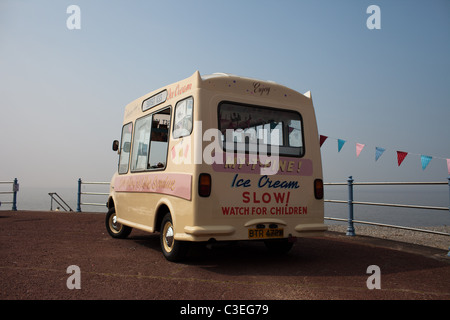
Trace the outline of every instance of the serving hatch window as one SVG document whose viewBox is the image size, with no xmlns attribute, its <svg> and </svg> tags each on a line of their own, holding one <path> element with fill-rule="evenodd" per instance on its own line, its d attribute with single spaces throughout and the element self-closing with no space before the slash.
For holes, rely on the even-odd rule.
<svg viewBox="0 0 450 320">
<path fill-rule="evenodd" d="M 234 150 L 244 150 L 251 153 L 262 148 L 269 151 L 274 149 L 273 146 L 276 146 L 280 155 L 302 157 L 304 154 L 303 131 L 302 118 L 298 112 L 280 109 L 250 105 L 245 105 L 232 102 L 223 102 L 219 104 L 218 112 L 219 116 L 219 129 L 222 135 L 222 143 L 224 148 L 230 145 L 229 140 L 233 139 Z"/>
<path fill-rule="evenodd" d="M 174 125 L 173 138 L 178 138 L 190 135 L 192 131 L 193 125 L 193 99 L 194 98 L 190 97 L 185 99 L 178 102 L 175 107 Z"/>
<path fill-rule="evenodd" d="M 131 159 L 131 172 L 158 169 L 164 169 L 166 166 L 168 147 L 171 108 L 166 108 L 162 110 L 136 120 L 135 125 L 135 129 L 133 141 L 133 149 Z"/>
</svg>

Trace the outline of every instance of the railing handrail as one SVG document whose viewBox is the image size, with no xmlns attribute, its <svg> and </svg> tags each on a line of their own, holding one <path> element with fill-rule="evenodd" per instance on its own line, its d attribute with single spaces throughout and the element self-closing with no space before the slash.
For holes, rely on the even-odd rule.
<svg viewBox="0 0 450 320">
<path fill-rule="evenodd" d="M 0 195 L 7 194 L 13 194 L 13 198 L 12 201 L 0 201 L 0 208 L 2 204 L 12 204 L 12 211 L 17 211 L 17 194 L 19 190 L 19 185 L 17 177 L 16 179 L 15 177 L 13 181 L 0 181 L 0 184 L 12 184 L 12 191 L 4 191 L 0 192 Z"/>
<path fill-rule="evenodd" d="M 423 206 L 421 205 L 398 204 L 384 203 L 368 202 L 356 201 L 352 201 L 353 204 L 365 205 L 384 206 L 394 207 L 413 208 L 421 209 L 438 210 L 450 210 L 450 207 Z M 436 182 L 356 182 L 352 181 L 351 185 L 362 185 L 366 186 L 373 185 L 447 185 L 448 183 L 450 189 L 450 176 L 449 178 L 449 182 L 444 182 L 440 181 Z M 348 182 L 346 183 L 341 183 L 324 183 L 324 185 L 333 186 L 341 185 L 342 186 L 349 186 Z M 348 201 L 340 200 L 324 200 L 325 202 L 342 203 L 348 203 Z"/>
<path fill-rule="evenodd" d="M 394 207 L 415 208 L 419 209 L 442 210 L 450 210 L 450 209 L 446 207 L 425 206 L 402 204 L 378 203 L 373 202 L 369 202 L 353 201 L 353 204 L 365 205 L 386 206 Z M 438 181 L 433 182 L 352 182 L 352 185 L 415 185 L 445 185 L 449 184 L 448 182 Z M 111 182 L 102 182 L 100 181 L 96 182 L 82 181 L 80 177 L 79 183 L 84 184 L 92 184 L 109 185 Z M 80 189 L 79 195 L 109 195 L 109 193 L 93 192 L 82 192 Z M 324 183 L 325 186 L 348 186 L 348 183 L 334 182 L 330 182 L 328 183 Z M 348 203 L 348 200 L 324 200 L 325 202 L 340 203 Z M 83 204 L 88 205 L 88 202 Z M 92 203 L 89 204 L 92 205 Z"/>
<path fill-rule="evenodd" d="M 86 185 L 110 185 L 110 182 L 96 181 L 83 181 L 80 177 L 78 180 L 78 184 L 77 205 L 77 212 L 81 212 L 81 207 L 82 205 L 95 206 L 104 206 L 107 204 L 105 203 L 99 203 L 85 202 L 81 202 L 81 196 L 83 195 L 104 196 L 108 196 L 109 194 L 110 193 L 100 192 L 82 192 L 81 190 L 81 186 L 85 184 Z"/>
<path fill-rule="evenodd" d="M 361 205 L 386 206 L 389 207 L 412 208 L 419 209 L 438 210 L 447 211 L 450 209 L 447 207 L 425 206 L 418 205 L 400 204 L 382 203 L 370 202 L 354 201 L 351 203 Z M 340 203 L 348 203 L 348 201 L 342 200 L 324 200 L 325 202 Z"/>
<path fill-rule="evenodd" d="M 446 185 L 449 183 L 447 182 L 440 181 L 436 181 L 434 182 L 353 182 L 353 185 Z M 333 182 L 329 183 L 324 183 L 324 185 L 348 185 L 347 183 Z"/>
<path fill-rule="evenodd" d="M 109 182 L 94 182 L 82 181 L 82 184 L 97 184 L 108 185 L 111 183 Z"/>
<path fill-rule="evenodd" d="M 353 204 L 365 205 L 384 206 L 394 207 L 411 208 L 421 209 L 436 210 L 443 210 L 447 211 L 450 209 L 447 207 L 425 206 L 418 205 L 398 204 L 383 203 L 367 202 L 357 201 L 353 201 Z"/>
</svg>

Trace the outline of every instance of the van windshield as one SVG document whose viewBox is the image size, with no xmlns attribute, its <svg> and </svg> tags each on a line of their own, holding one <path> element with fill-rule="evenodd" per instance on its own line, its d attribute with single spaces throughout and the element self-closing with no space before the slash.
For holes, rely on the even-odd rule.
<svg viewBox="0 0 450 320">
<path fill-rule="evenodd" d="M 223 102 L 219 104 L 218 112 L 219 118 L 219 131 L 222 133 L 221 140 L 223 148 L 230 152 L 230 146 L 234 150 L 245 150 L 245 152 L 255 153 L 261 150 L 272 152 L 276 150 L 279 155 L 301 157 L 304 155 L 303 131 L 302 117 L 298 112 L 280 109 L 250 105 L 239 104 L 232 102 Z"/>
</svg>

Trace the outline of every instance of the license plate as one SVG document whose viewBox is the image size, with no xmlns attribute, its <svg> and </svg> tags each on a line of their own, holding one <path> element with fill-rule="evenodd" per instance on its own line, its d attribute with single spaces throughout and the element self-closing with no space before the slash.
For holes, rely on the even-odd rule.
<svg viewBox="0 0 450 320">
<path fill-rule="evenodd" d="M 248 238 L 251 239 L 262 239 L 279 238 L 283 238 L 283 229 L 281 228 L 276 228 L 272 229 L 249 229 L 248 232 Z"/>
</svg>

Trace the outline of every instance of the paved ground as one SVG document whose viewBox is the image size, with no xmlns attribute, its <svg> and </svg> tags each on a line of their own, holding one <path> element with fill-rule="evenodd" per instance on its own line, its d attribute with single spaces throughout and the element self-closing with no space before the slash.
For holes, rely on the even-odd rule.
<svg viewBox="0 0 450 320">
<path fill-rule="evenodd" d="M 381 299 L 434 300 L 450 300 L 450 258 L 446 257 L 447 251 L 438 249 L 362 236 L 348 237 L 340 233 L 330 232 L 323 237 L 300 239 L 289 254 L 281 256 L 269 254 L 264 245 L 259 243 L 241 243 L 209 249 L 203 246 L 194 246 L 186 262 L 176 264 L 164 260 L 159 248 L 159 236 L 134 230 L 128 239 L 122 240 L 112 239 L 105 230 L 103 214 L 25 211 L 0 211 L 0 300 L 35 300 L 73 299 L 80 300 L 115 299 L 188 300 L 319 300 L 340 299 L 377 300 Z M 381 272 L 381 289 L 368 290 L 366 283 L 369 276 L 366 272 L 369 265 L 377 265 Z M 67 268 L 73 264 L 80 268 L 80 289 L 68 289 L 67 280 L 73 273 L 67 273 Z"/>
</svg>

